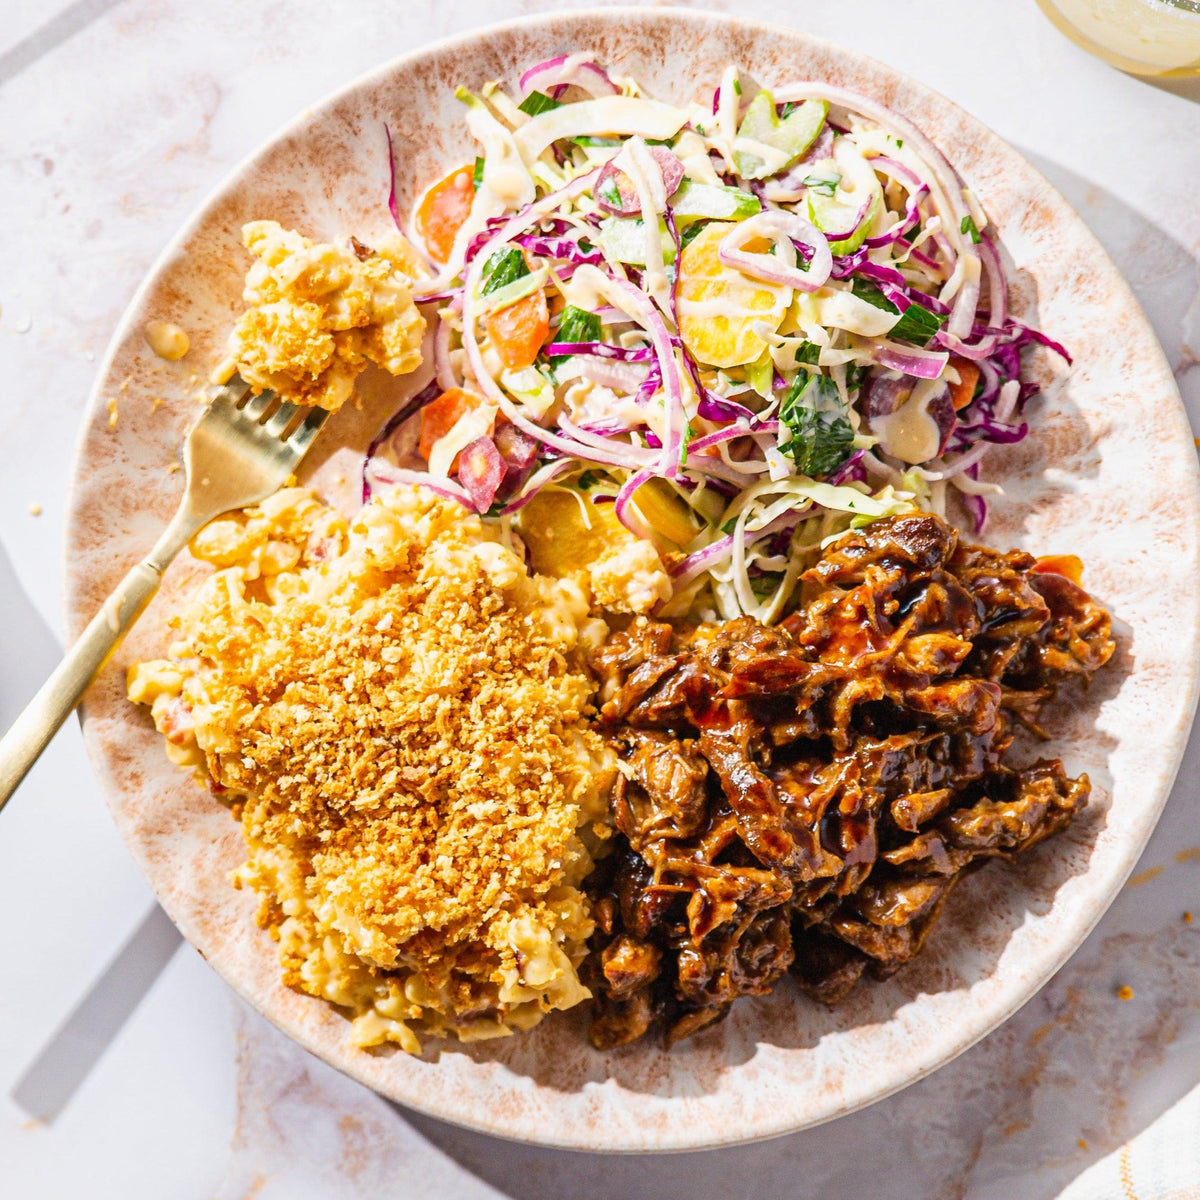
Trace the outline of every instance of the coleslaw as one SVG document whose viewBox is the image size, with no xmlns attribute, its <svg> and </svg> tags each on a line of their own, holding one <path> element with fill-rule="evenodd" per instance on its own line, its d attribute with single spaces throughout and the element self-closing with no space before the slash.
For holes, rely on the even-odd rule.
<svg viewBox="0 0 1200 1200">
<path fill-rule="evenodd" d="M 1026 436 L 1023 411 L 1038 385 L 1021 378 L 1021 351 L 1039 342 L 1070 361 L 1063 347 L 1008 314 L 1005 271 L 988 216 L 939 149 L 911 122 L 865 96 L 811 80 L 765 89 L 731 65 L 707 100 L 675 107 L 645 95 L 635 79 L 613 77 L 587 53 L 540 62 L 522 75 L 515 99 L 496 83 L 457 93 L 481 155 L 431 187 L 415 210 L 409 233 L 429 257 L 434 276 L 417 287 L 417 300 L 436 306 L 435 379 L 380 431 L 364 468 L 364 493 L 384 483 L 419 482 L 508 528 L 539 491 L 565 488 L 593 505 L 611 503 L 622 526 L 657 547 L 675 589 L 662 614 L 774 621 L 786 612 L 802 572 L 829 540 L 877 518 L 922 508 L 944 515 L 951 492 L 963 501 L 981 532 L 995 486 L 980 475 L 988 449 Z M 399 225 L 394 179 L 389 203 Z"/>
</svg>

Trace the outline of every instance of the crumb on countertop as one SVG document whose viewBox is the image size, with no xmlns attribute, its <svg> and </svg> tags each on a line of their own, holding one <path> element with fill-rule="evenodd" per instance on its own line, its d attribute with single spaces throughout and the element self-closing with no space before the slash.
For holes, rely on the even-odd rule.
<svg viewBox="0 0 1200 1200">
<path fill-rule="evenodd" d="M 1117 998 L 1122 1001 L 1128 1001 L 1134 998 L 1134 991 L 1129 985 L 1123 985 L 1117 989 Z"/>
<path fill-rule="evenodd" d="M 29 514 L 35 517 L 42 515 L 43 509 L 41 504 L 35 501 L 29 504 L 28 508 Z"/>
</svg>

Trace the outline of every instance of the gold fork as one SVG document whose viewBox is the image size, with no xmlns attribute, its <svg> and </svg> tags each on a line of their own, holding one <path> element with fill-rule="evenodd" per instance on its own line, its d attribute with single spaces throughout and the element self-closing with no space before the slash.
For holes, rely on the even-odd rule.
<svg viewBox="0 0 1200 1200">
<path fill-rule="evenodd" d="M 272 391 L 251 396 L 249 386 L 237 376 L 219 392 L 189 432 L 182 451 L 187 485 L 177 512 L 149 554 L 126 575 L 43 686 L 0 741 L 0 806 L 1 810 L 126 633 L 138 619 L 157 590 L 168 565 L 204 525 L 225 512 L 263 500 L 279 488 L 297 468 L 330 413 L 279 402 Z"/>
</svg>

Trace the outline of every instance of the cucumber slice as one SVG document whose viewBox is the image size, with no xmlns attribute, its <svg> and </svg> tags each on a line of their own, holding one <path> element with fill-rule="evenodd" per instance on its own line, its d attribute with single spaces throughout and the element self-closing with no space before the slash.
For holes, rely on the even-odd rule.
<svg viewBox="0 0 1200 1200">
<path fill-rule="evenodd" d="M 805 195 L 808 219 L 825 234 L 848 232 L 848 236 L 830 244 L 831 253 L 838 256 L 851 253 L 862 245 L 884 207 L 882 187 L 869 163 L 853 145 L 844 138 L 835 140 L 834 157 L 817 164 L 815 174 L 829 174 L 841 176 L 832 196 L 810 187 Z M 860 220 L 859 215 L 867 201 L 866 210 Z"/>
<path fill-rule="evenodd" d="M 597 237 L 607 257 L 616 261 L 631 265 L 646 265 L 646 242 L 642 218 L 610 217 L 601 222 Z M 675 252 L 674 244 L 667 231 L 663 221 L 658 219 L 663 248 L 663 265 L 673 260 Z"/>
<path fill-rule="evenodd" d="M 774 376 L 774 363 L 768 346 L 759 358 L 745 367 L 747 383 L 764 399 L 770 400 L 772 396 L 772 387 Z"/>
<path fill-rule="evenodd" d="M 825 101 L 807 100 L 782 120 L 778 117 L 771 93 L 764 89 L 755 96 L 746 112 L 734 143 L 735 166 L 741 176 L 753 179 L 765 178 L 784 170 L 804 154 L 816 138 L 825 122 L 828 106 Z"/>
<path fill-rule="evenodd" d="M 718 186 L 698 182 L 686 178 L 671 198 L 671 207 L 676 219 L 699 219 L 740 220 L 758 213 L 763 208 L 758 198 L 743 190 L 722 185 Z"/>
</svg>

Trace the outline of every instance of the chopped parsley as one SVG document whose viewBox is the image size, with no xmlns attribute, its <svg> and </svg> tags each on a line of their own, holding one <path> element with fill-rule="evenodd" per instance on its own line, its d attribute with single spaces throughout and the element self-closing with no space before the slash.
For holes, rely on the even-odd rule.
<svg viewBox="0 0 1200 1200">
<path fill-rule="evenodd" d="M 780 419 L 786 427 L 790 436 L 779 448 L 792 457 L 800 473 L 815 479 L 825 478 L 834 473 L 849 456 L 853 448 L 854 436 L 847 407 L 840 397 L 837 387 L 827 375 L 798 375 L 780 409 Z"/>
<path fill-rule="evenodd" d="M 907 341 L 924 348 L 944 323 L 946 318 L 935 313 L 914 299 L 888 333 L 889 338 Z M 874 282 L 856 277 L 852 284 L 852 291 L 855 296 L 884 311 L 900 314 L 900 308 L 889 299 Z"/>
<path fill-rule="evenodd" d="M 960 227 L 960 231 L 964 234 L 969 234 L 973 243 L 978 245 L 981 241 L 981 235 L 975 222 L 972 216 L 969 214 L 963 217 Z"/>
<path fill-rule="evenodd" d="M 560 106 L 559 102 L 539 91 L 533 91 L 526 97 L 522 101 L 518 107 L 520 111 L 532 117 Z"/>
<path fill-rule="evenodd" d="M 484 266 L 481 295 L 488 295 L 531 273 L 522 251 L 519 247 L 507 246 L 495 251 Z"/>
<path fill-rule="evenodd" d="M 601 339 L 601 322 L 597 315 L 574 306 L 567 306 L 562 313 L 554 341 L 564 343 L 596 342 Z M 551 363 L 560 363 L 570 356 L 566 355 L 549 356 Z"/>
<path fill-rule="evenodd" d="M 813 191 L 831 198 L 834 197 L 836 189 L 841 180 L 841 175 L 812 174 L 806 177 L 801 181 L 804 186 Z"/>
<path fill-rule="evenodd" d="M 484 157 L 476 157 L 474 161 L 473 174 L 473 185 L 476 192 L 482 186 L 485 161 Z"/>
<path fill-rule="evenodd" d="M 594 193 L 597 200 L 618 211 L 624 210 L 624 201 L 617 180 L 616 173 L 605 176 L 596 187 Z"/>
</svg>

